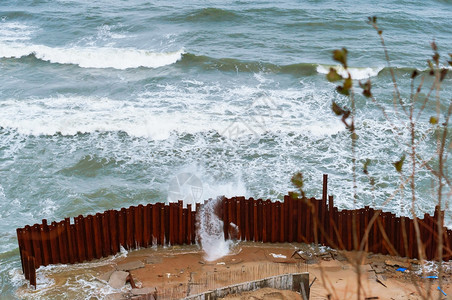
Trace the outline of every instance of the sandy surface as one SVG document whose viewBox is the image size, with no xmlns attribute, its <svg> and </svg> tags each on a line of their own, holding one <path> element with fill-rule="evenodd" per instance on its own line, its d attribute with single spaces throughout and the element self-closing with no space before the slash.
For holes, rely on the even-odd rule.
<svg viewBox="0 0 452 300">
<path fill-rule="evenodd" d="M 336 299 L 358 299 L 358 277 L 361 281 L 360 299 L 423 299 L 420 294 L 430 292 L 431 299 L 452 299 L 452 263 L 445 263 L 446 271 L 443 275 L 443 290 L 448 296 L 441 295 L 438 289 L 438 279 L 422 279 L 423 276 L 438 275 L 434 268 L 433 264 L 429 264 L 423 275 L 417 261 L 394 257 L 353 252 L 337 251 L 325 248 L 296 243 L 270 244 L 242 242 L 235 245 L 230 254 L 216 261 L 211 262 L 204 260 L 204 252 L 197 246 L 178 246 L 163 248 L 151 248 L 134 251 L 106 260 L 69 267 L 38 270 L 53 284 L 39 288 L 39 281 L 37 291 L 31 292 L 25 287 L 18 292 L 25 296 L 51 297 L 57 293 L 66 293 L 69 298 L 77 299 L 77 293 L 71 294 L 77 287 L 78 282 L 85 284 L 84 291 L 94 286 L 89 298 L 98 298 L 119 299 L 132 296 L 130 282 L 119 290 L 110 289 L 107 282 L 111 273 L 125 264 L 137 269 L 128 270 L 138 288 L 158 289 L 159 299 L 174 299 L 241 282 L 250 281 L 284 273 L 309 272 L 311 285 L 311 299 Z M 227 299 L 302 299 L 300 295 L 289 291 L 281 291 L 269 289 L 263 289 L 255 292 L 228 296 Z M 404 272 L 396 270 L 404 265 L 408 270 Z M 360 258 L 359 265 L 355 263 Z"/>
</svg>

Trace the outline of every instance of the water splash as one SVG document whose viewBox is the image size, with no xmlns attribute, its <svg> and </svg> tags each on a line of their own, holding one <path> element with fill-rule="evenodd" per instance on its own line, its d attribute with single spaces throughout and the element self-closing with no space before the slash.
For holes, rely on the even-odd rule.
<svg viewBox="0 0 452 300">
<path fill-rule="evenodd" d="M 224 239 L 223 226 L 223 222 L 216 213 L 216 211 L 221 200 L 221 198 L 219 197 L 215 199 L 211 199 L 205 204 L 201 208 L 198 218 L 198 235 L 200 238 L 202 248 L 205 253 L 204 259 L 207 261 L 214 261 L 229 254 L 232 246 L 235 245 L 233 241 Z"/>
</svg>

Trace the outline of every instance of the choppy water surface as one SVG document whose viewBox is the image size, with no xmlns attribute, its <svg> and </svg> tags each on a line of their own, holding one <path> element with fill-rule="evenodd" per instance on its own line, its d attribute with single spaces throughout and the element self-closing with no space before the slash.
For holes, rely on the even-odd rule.
<svg viewBox="0 0 452 300">
<path fill-rule="evenodd" d="M 342 1 L 333 3 L 322 1 L 188 1 L 97 1 L 3 0 L 0 6 L 0 290 L 5 298 L 15 297 L 15 290 L 24 283 L 18 274 L 20 264 L 15 229 L 47 219 L 53 220 L 133 205 L 171 200 L 171 183 L 179 174 L 190 173 L 200 180 L 201 187 L 190 201 L 223 195 L 280 199 L 291 188 L 290 177 L 295 171 L 302 171 L 306 178 L 306 191 L 309 196 L 320 196 L 322 173 L 330 174 L 329 188 L 340 208 L 353 208 L 350 138 L 342 123 L 331 111 L 331 100 L 344 104 L 348 101 L 334 91 L 335 85 L 324 80 L 330 66 L 337 64 L 331 59 L 331 50 L 348 47 L 352 77 L 361 80 L 371 79 L 379 103 L 393 117 L 391 79 L 376 32 L 365 22 L 368 16 L 378 15 L 404 99 L 409 97 L 409 77 L 414 66 L 425 71 L 432 52 L 429 44 L 434 38 L 444 59 L 452 49 L 452 4 L 448 1 L 385 1 L 372 5 L 361 1 Z M 371 205 L 379 207 L 398 188 L 399 176 L 392 165 L 407 149 L 408 131 L 397 134 L 392 124 L 385 119 L 376 104 L 357 97 L 358 160 L 372 159 L 369 172 L 375 179 L 374 190 L 365 175 L 358 173 L 358 206 Z M 434 152 L 434 138 L 428 119 L 437 109 L 433 103 L 428 105 L 418 124 L 417 135 L 423 139 L 418 149 L 423 158 L 430 159 Z M 435 198 L 432 189 L 433 174 L 422 169 L 417 180 L 418 212 L 433 212 Z M 409 195 L 408 189 L 386 205 L 385 209 L 401 214 L 407 211 Z M 451 78 L 449 74 L 443 84 L 441 106 L 446 107 L 452 97 Z M 393 122 L 401 129 L 408 124 L 402 118 Z M 445 212 L 448 225 L 452 225 L 450 208 Z"/>
</svg>

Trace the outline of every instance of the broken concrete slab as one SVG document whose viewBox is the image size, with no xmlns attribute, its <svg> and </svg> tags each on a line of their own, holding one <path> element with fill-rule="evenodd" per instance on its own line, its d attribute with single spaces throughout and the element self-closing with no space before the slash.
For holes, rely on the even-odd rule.
<svg viewBox="0 0 452 300">
<path fill-rule="evenodd" d="M 134 295 L 145 295 L 154 293 L 156 291 L 155 287 L 145 287 L 143 288 L 135 288 L 131 290 L 131 293 Z"/>
<path fill-rule="evenodd" d="M 160 257 L 153 256 L 149 256 L 145 258 L 145 263 L 148 264 L 157 264 L 162 262 L 162 258 Z"/>
<path fill-rule="evenodd" d="M 124 294 L 122 293 L 114 293 L 106 295 L 104 299 L 107 300 L 121 300 L 126 298 Z"/>
<path fill-rule="evenodd" d="M 118 264 L 116 268 L 119 271 L 129 271 L 137 269 L 144 268 L 145 266 L 145 265 L 142 261 L 138 260 L 137 261 L 133 261 L 121 264 Z"/>
<path fill-rule="evenodd" d="M 96 279 L 102 282 L 108 282 L 112 274 L 115 270 L 113 270 L 106 272 L 102 273 L 96 277 Z"/>
<path fill-rule="evenodd" d="M 373 270 L 376 274 L 381 274 L 385 272 L 385 268 L 383 264 L 384 263 L 372 263 L 371 266 Z"/>
<path fill-rule="evenodd" d="M 127 278 L 129 275 L 129 273 L 124 271 L 114 271 L 111 275 L 109 280 L 108 283 L 110 286 L 116 289 L 119 289 L 123 287 L 126 283 Z"/>
</svg>

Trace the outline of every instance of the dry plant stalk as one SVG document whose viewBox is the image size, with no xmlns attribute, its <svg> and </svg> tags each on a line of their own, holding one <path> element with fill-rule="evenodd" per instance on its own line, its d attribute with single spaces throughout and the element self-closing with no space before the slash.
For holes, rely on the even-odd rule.
<svg viewBox="0 0 452 300">
<path fill-rule="evenodd" d="M 441 211 L 442 207 L 449 207 L 448 200 L 452 192 L 447 194 L 446 201 L 443 200 L 444 186 L 452 187 L 447 174 L 448 144 L 448 126 L 450 117 L 452 113 L 452 99 L 445 112 L 441 112 L 440 88 L 448 70 L 440 67 L 439 55 L 435 41 L 431 44 L 434 54 L 432 58 L 433 62 L 429 60 L 429 73 L 433 78 L 433 82 L 422 102 L 420 109 L 415 114 L 415 108 L 422 96 L 421 92 L 426 80 L 425 74 L 421 76 L 420 83 L 414 90 L 415 80 L 420 73 L 414 69 L 411 78 L 411 90 L 408 102 L 404 101 L 400 91 L 383 36 L 382 32 L 377 25 L 377 17 L 370 17 L 369 24 L 377 31 L 384 53 L 388 69 L 390 73 L 394 91 L 393 105 L 396 119 L 408 120 L 409 126 L 409 158 L 411 162 L 410 172 L 406 175 L 402 169 L 405 159 L 405 155 L 393 164 L 400 177 L 400 183 L 394 193 L 385 200 L 382 206 L 387 205 L 397 194 L 402 193 L 407 186 L 411 193 L 410 212 L 414 221 L 414 228 L 418 254 L 422 273 L 425 279 L 425 263 L 426 255 L 418 216 L 416 214 L 416 182 L 418 169 L 427 169 L 437 180 L 437 204 L 439 211 L 436 215 L 436 232 L 432 232 L 433 240 L 438 243 L 437 251 L 439 287 L 442 287 L 442 264 L 444 250 L 450 253 L 451 249 L 443 249 L 443 236 L 444 216 Z M 352 160 L 353 192 L 353 203 L 355 209 L 357 202 L 356 132 L 355 123 L 356 108 L 353 80 L 348 68 L 347 59 L 347 50 L 343 48 L 333 52 L 333 59 L 341 64 L 347 75 L 344 77 L 331 67 L 326 79 L 331 82 L 341 81 L 342 85 L 336 87 L 337 92 L 349 98 L 351 109 L 349 110 L 332 101 L 332 111 L 340 117 L 346 128 L 350 132 Z M 353 248 L 359 251 L 355 258 L 348 257 L 349 262 L 355 267 L 357 278 L 357 287 L 356 294 L 359 300 L 366 296 L 362 285 L 360 264 L 365 258 L 372 226 L 378 226 L 388 249 L 389 253 L 399 256 L 395 248 L 391 243 L 378 217 L 382 210 L 376 210 L 365 231 L 361 242 L 357 234 L 357 220 L 355 211 L 352 216 Z M 421 157 L 416 149 L 422 141 L 416 138 L 416 126 L 433 93 L 435 92 L 436 116 L 430 117 L 431 128 L 427 130 L 427 134 L 436 134 L 436 149 L 430 158 Z M 397 126 L 371 92 L 371 80 L 364 83 L 359 82 L 363 95 L 368 98 L 381 109 L 383 116 L 393 128 L 395 141 L 402 147 L 403 143 L 397 134 L 403 131 L 403 126 Z M 432 282 L 420 279 L 412 274 L 411 279 L 416 290 L 423 299 L 433 299 L 430 289 Z M 327 243 L 338 249 L 345 249 L 336 224 L 332 224 L 337 237 L 338 245 L 328 238 L 324 228 L 320 226 L 319 231 L 326 237 Z M 292 182 L 299 191 L 302 198 L 306 199 L 303 189 L 303 178 L 302 173 L 297 173 L 292 177 Z M 328 276 L 320 266 L 325 289 L 330 292 L 329 299 L 340 299 L 335 291 L 326 284 Z M 408 247 L 408 240 L 404 218 L 402 218 L 402 236 L 405 252 Z M 318 242 L 317 231 L 318 222 L 315 207 L 311 207 L 311 211 L 314 224 L 315 241 Z M 374 179 L 369 175 L 368 168 L 370 161 L 364 163 L 363 171 L 367 176 L 374 191 Z M 438 165 L 436 169 L 433 162 L 436 158 Z M 426 291 L 420 288 L 426 286 Z M 442 298 L 439 292 L 438 299 Z M 451 61 L 447 62 L 452 65 Z"/>
</svg>

